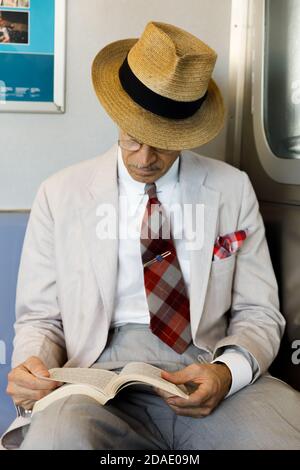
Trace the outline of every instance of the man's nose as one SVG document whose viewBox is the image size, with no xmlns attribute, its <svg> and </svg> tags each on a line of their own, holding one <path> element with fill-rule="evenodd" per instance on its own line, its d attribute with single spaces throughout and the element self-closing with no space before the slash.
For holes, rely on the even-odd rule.
<svg viewBox="0 0 300 470">
<path fill-rule="evenodd" d="M 152 147 L 149 146 L 145 144 L 143 144 L 139 151 L 137 162 L 138 167 L 147 167 L 156 162 L 157 157 L 156 156 L 152 148 Z"/>
</svg>

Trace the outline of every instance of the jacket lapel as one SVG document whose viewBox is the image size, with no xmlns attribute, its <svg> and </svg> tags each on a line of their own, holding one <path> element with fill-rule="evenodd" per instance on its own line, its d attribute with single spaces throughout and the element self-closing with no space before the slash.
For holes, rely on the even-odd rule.
<svg viewBox="0 0 300 470">
<path fill-rule="evenodd" d="M 203 231 L 203 242 L 202 246 L 190 250 L 190 304 L 191 326 L 193 339 L 195 339 L 202 313 L 207 289 L 212 259 L 214 242 L 217 235 L 217 224 L 219 207 L 220 193 L 212 189 L 205 185 L 205 181 L 207 174 L 205 166 L 201 163 L 201 159 L 194 154 L 189 152 L 183 152 L 182 155 L 180 169 L 180 184 L 183 204 L 192 204 L 195 208 L 197 204 L 203 204 L 204 217 L 203 219 L 204 227 L 197 228 Z"/>
<path fill-rule="evenodd" d="M 118 254 L 118 196 L 117 173 L 117 146 L 115 146 L 99 159 L 99 164 L 96 172 L 88 183 L 87 189 L 90 195 L 90 200 L 80 211 L 83 228 L 84 238 L 90 253 L 90 257 L 100 291 L 109 326 L 113 310 L 117 276 Z"/>
</svg>

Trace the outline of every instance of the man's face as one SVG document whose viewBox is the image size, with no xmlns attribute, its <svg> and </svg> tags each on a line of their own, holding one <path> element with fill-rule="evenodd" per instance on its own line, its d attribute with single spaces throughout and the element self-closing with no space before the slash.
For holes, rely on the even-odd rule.
<svg viewBox="0 0 300 470">
<path fill-rule="evenodd" d="M 151 183 L 155 181 L 165 174 L 172 165 L 181 152 L 179 150 L 173 151 L 157 149 L 142 143 L 138 150 L 129 150 L 121 147 L 124 145 L 127 147 L 131 145 L 135 145 L 137 141 L 120 129 L 119 134 L 120 144 L 124 163 L 131 177 L 137 181 L 145 183 Z"/>
</svg>

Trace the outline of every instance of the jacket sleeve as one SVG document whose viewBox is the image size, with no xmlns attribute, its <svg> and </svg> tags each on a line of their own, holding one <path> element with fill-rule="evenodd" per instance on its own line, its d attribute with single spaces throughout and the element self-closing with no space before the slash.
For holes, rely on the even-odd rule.
<svg viewBox="0 0 300 470">
<path fill-rule="evenodd" d="M 61 315 L 58 302 L 56 284 L 55 252 L 54 239 L 54 222 L 47 199 L 44 182 L 42 183 L 34 200 L 25 235 L 19 269 L 16 296 L 16 314 L 14 347 L 12 359 L 12 367 L 16 366 L 31 356 L 38 356 L 48 368 L 60 366 L 65 362 L 65 345 Z"/>
<path fill-rule="evenodd" d="M 265 373 L 278 353 L 280 343 L 285 327 L 285 320 L 279 310 L 278 288 L 272 265 L 265 235 L 265 229 L 254 190 L 246 173 L 242 171 L 242 178 L 244 179 L 242 200 L 238 223 L 238 229 L 249 228 L 249 234 L 237 254 L 235 271 L 233 283 L 231 311 L 228 329 L 226 337 L 217 343 L 214 353 L 214 357 L 218 357 L 227 346 L 237 346 L 241 348 L 252 357 L 253 381 L 257 379 L 261 374 Z"/>
</svg>

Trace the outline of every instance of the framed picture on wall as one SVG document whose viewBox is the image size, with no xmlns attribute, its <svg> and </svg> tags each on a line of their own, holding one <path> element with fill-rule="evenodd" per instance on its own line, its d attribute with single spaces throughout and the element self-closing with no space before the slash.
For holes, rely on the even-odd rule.
<svg viewBox="0 0 300 470">
<path fill-rule="evenodd" d="M 65 106 L 65 50 L 66 0 L 0 0 L 0 112 L 38 112 L 63 113 Z"/>
</svg>

